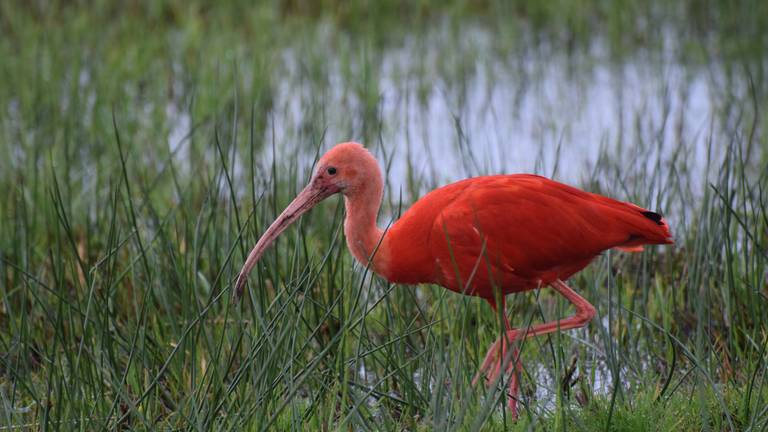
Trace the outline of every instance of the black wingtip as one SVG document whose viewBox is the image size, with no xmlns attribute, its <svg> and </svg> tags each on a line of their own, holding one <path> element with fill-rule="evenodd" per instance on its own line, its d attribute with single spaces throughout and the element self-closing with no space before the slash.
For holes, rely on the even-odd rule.
<svg viewBox="0 0 768 432">
<path fill-rule="evenodd" d="M 642 215 L 656 223 L 658 225 L 664 225 L 662 215 L 658 213 L 649 211 L 644 211 L 643 210 Z"/>
</svg>

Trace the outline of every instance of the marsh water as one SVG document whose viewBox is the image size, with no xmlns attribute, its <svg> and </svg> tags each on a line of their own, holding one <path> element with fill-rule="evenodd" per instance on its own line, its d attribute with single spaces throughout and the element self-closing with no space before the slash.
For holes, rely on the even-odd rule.
<svg viewBox="0 0 768 432">
<path fill-rule="evenodd" d="M 316 155 L 336 142 L 356 140 L 371 148 L 383 163 L 391 193 L 416 195 L 439 185 L 470 176 L 499 173 L 531 172 L 579 185 L 600 180 L 631 182 L 654 175 L 665 178 L 672 172 L 686 173 L 677 177 L 691 193 L 698 194 L 720 162 L 735 129 L 745 126 L 744 110 L 751 97 L 744 80 L 734 78 L 716 58 L 705 64 L 682 61 L 676 39 L 662 36 L 660 49 L 641 49 L 617 59 L 603 39 L 595 38 L 577 54 L 545 43 L 500 53 L 494 44 L 495 33 L 477 26 L 462 30 L 459 38 L 449 26 L 439 26 L 423 35 L 403 37 L 402 43 L 369 54 L 362 50 L 363 61 L 353 64 L 325 32 L 319 30 L 316 42 L 300 49 L 286 47 L 280 54 L 279 80 L 274 84 L 272 106 L 262 138 L 265 143 L 259 159 L 266 167 L 275 156 L 279 161 L 292 161 L 297 155 L 308 168 Z M 170 102 L 165 109 L 169 120 L 168 146 L 184 161 L 183 144 L 193 125 L 189 115 L 180 104 Z M 239 155 L 236 175 L 245 181 L 244 158 Z"/>
</svg>

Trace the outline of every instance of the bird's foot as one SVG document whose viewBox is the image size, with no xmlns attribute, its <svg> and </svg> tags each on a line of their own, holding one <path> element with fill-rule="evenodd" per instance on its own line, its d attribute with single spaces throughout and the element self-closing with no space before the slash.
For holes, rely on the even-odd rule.
<svg viewBox="0 0 768 432">
<path fill-rule="evenodd" d="M 509 385 L 508 400 L 507 404 L 511 415 L 514 420 L 518 418 L 517 404 L 519 393 L 519 387 L 518 374 L 521 369 L 521 364 L 519 356 L 519 351 L 517 347 L 508 350 L 508 345 L 505 338 L 500 338 L 490 346 L 482 363 L 478 371 L 472 381 L 472 386 L 475 387 L 480 379 L 484 377 L 486 387 L 490 387 L 498 380 L 499 376 L 502 372 L 502 366 L 506 364 L 504 368 L 504 373 L 510 375 Z M 508 358 L 508 351 L 511 356 Z"/>
<path fill-rule="evenodd" d="M 485 383 L 487 387 L 492 385 L 496 381 L 500 374 L 502 365 L 506 363 L 505 373 L 511 373 L 515 371 L 516 364 L 518 372 L 520 367 L 519 350 L 515 347 L 510 354 L 513 358 L 508 358 L 508 346 L 511 344 L 506 339 L 513 340 L 518 333 L 514 330 L 507 333 L 507 338 L 502 337 L 498 339 L 490 346 L 482 363 L 478 371 L 473 378 L 472 383 L 472 387 L 476 386 L 481 377 L 485 377 Z"/>
<path fill-rule="evenodd" d="M 500 357 L 499 347 L 500 341 L 499 339 L 490 346 L 482 363 L 478 371 L 473 378 L 472 383 L 472 387 L 476 386 L 481 377 L 485 377 L 485 383 L 486 387 L 490 386 L 496 379 L 500 371 L 500 364 L 503 358 L 503 352 Z"/>
</svg>

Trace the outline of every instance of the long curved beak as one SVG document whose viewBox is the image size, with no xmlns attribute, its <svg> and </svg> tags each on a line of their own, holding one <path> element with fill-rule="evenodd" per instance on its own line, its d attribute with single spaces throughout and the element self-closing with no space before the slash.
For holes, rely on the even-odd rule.
<svg viewBox="0 0 768 432">
<path fill-rule="evenodd" d="M 265 251 L 284 230 L 294 222 L 303 214 L 309 210 L 319 202 L 328 197 L 340 191 L 338 187 L 329 186 L 318 188 L 311 183 L 303 189 L 266 230 L 249 254 L 246 261 L 239 273 L 234 292 L 233 293 L 233 301 L 238 302 L 242 295 L 243 291 L 248 275 Z"/>
</svg>

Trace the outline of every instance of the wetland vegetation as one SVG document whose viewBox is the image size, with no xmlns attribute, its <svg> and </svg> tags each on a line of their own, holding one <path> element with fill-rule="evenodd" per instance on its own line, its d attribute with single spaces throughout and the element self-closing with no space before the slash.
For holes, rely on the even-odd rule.
<svg viewBox="0 0 768 432">
<path fill-rule="evenodd" d="M 768 1 L 729 1 L 467 0 L 235 1 L 216 6 L 200 1 L 11 1 L 0 5 L 0 430 L 471 430 L 762 431 L 768 421 Z M 570 281 L 599 310 L 588 328 L 525 341 L 520 421 L 513 422 L 504 411 L 504 389 L 472 388 L 472 375 L 501 328 L 485 302 L 432 286 L 392 286 L 354 263 L 343 242 L 343 204 L 335 198 L 315 209 L 281 237 L 251 275 L 250 292 L 239 306 L 228 301 L 237 272 L 258 236 L 303 185 L 317 154 L 347 139 L 363 142 L 381 161 L 387 182 L 381 221 L 390 222 L 424 192 L 443 184 L 477 174 L 534 172 L 662 212 L 669 221 L 677 244 L 632 254 L 609 251 Z M 510 297 L 507 312 L 515 326 L 569 314 L 564 302 L 547 289 Z"/>
</svg>

